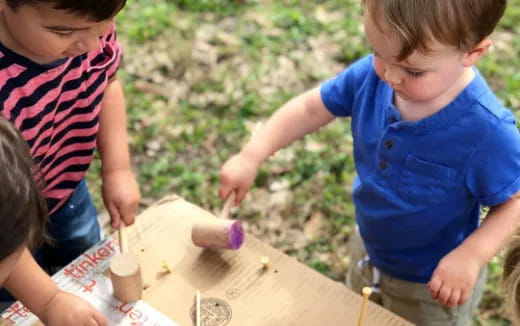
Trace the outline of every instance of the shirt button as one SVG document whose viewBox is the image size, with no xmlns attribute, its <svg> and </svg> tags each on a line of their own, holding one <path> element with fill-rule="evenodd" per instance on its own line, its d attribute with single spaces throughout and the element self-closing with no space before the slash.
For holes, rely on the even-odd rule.
<svg viewBox="0 0 520 326">
<path fill-rule="evenodd" d="M 388 164 L 387 161 L 383 160 L 382 159 L 379 163 L 379 168 L 382 170 L 386 170 L 388 168 Z"/>
<path fill-rule="evenodd" d="M 384 145 L 389 151 L 393 146 L 393 141 L 391 140 L 386 140 L 384 144 Z"/>
</svg>

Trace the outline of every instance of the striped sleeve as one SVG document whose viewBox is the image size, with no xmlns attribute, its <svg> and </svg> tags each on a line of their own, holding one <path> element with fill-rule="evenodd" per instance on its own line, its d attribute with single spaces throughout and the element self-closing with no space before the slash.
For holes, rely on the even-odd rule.
<svg viewBox="0 0 520 326">
<path fill-rule="evenodd" d="M 118 39 L 116 30 L 114 25 L 111 32 L 105 37 L 106 44 L 110 45 L 114 52 L 114 59 L 107 68 L 107 75 L 109 79 L 113 78 L 117 72 L 121 63 L 123 55 L 123 50 L 121 44 Z"/>
</svg>

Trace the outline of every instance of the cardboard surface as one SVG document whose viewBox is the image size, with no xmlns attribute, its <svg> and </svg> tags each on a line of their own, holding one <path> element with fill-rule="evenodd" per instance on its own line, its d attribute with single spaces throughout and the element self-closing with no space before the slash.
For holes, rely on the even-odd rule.
<svg viewBox="0 0 520 326">
<path fill-rule="evenodd" d="M 195 325 L 195 290 L 201 291 L 201 326 L 320 326 L 357 325 L 363 297 L 347 289 L 344 285 L 329 279 L 250 235 L 246 235 L 245 243 L 239 251 L 202 249 L 193 245 L 191 238 L 191 227 L 193 222 L 202 222 L 215 218 L 212 214 L 176 196 L 172 196 L 164 199 L 142 213 L 134 226 L 127 229 L 129 250 L 139 257 L 144 285 L 143 300 L 132 303 L 121 303 L 113 297 L 111 284 L 106 275 L 110 260 L 119 250 L 115 239 L 107 239 L 99 243 L 52 277 L 61 288 L 77 294 L 89 301 L 108 317 L 112 326 L 188 326 Z M 411 324 L 369 301 L 364 320 L 363 326 L 405 326 Z M 2 313 L 2 317 L 19 326 L 31 326 L 42 325 L 18 301 Z M 270 259 L 269 268 L 264 268 L 261 262 L 262 256 Z"/>
<path fill-rule="evenodd" d="M 190 237 L 192 223 L 215 218 L 212 214 L 178 197 L 171 197 L 163 200 L 157 205 L 146 210 L 139 218 L 143 235 L 141 242 L 136 233 L 139 227 L 129 229 L 129 247 L 140 258 L 144 283 L 149 287 L 144 291 L 143 300 L 181 325 L 193 325 L 194 297 L 197 289 L 201 290 L 202 326 L 276 326 L 357 325 L 363 297 L 347 289 L 344 285 L 329 279 L 250 235 L 246 235 L 245 243 L 239 251 L 208 250 L 194 246 Z M 363 325 L 368 326 L 412 325 L 374 303 L 369 303 Z M 170 273 L 163 272 L 160 265 L 164 260 L 173 268 Z M 260 261 L 263 256 L 270 257 L 269 268 L 264 269 Z"/>
</svg>

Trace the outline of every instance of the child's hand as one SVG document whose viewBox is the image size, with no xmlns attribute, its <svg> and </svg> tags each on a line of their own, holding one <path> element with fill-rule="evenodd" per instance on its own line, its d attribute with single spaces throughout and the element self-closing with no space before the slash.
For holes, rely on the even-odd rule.
<svg viewBox="0 0 520 326">
<path fill-rule="evenodd" d="M 430 281 L 427 285 L 430 290 L 432 297 L 442 304 L 451 307 L 464 304 L 471 293 L 480 272 L 482 265 L 479 260 L 475 258 L 475 255 L 460 248 L 457 248 L 441 259 L 437 267 L 434 272 Z"/>
<path fill-rule="evenodd" d="M 132 172 L 130 169 L 122 169 L 102 173 L 103 177 L 102 194 L 104 203 L 110 215 L 112 227 L 117 230 L 120 225 L 120 221 L 123 220 L 126 225 L 130 225 L 134 223 L 137 210 L 141 197 L 138 185 Z"/>
<path fill-rule="evenodd" d="M 86 301 L 72 294 L 63 291 L 59 291 L 45 306 L 39 315 L 40 320 L 47 326 L 68 326 L 72 325 L 79 326 L 109 326 L 106 318 Z"/>
<path fill-rule="evenodd" d="M 242 201 L 253 184 L 257 174 L 259 166 L 258 163 L 242 154 L 237 154 L 228 160 L 223 166 L 221 170 L 220 180 L 219 195 L 222 200 L 224 200 L 234 191 L 236 192 L 235 203 L 237 206 Z"/>
</svg>

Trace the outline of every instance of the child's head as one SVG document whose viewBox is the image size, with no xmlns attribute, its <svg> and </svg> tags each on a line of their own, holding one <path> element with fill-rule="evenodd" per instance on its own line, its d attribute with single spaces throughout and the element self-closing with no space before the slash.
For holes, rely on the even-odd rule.
<svg viewBox="0 0 520 326">
<path fill-rule="evenodd" d="M 458 80 L 465 68 L 472 66 L 487 50 L 491 43 L 488 38 L 502 16 L 506 6 L 506 0 L 363 0 L 365 9 L 364 24 L 368 40 L 376 55 L 375 66 L 380 77 L 389 83 L 402 97 L 417 101 L 427 101 L 443 93 Z"/>
<path fill-rule="evenodd" d="M 511 242 L 510 246 L 505 256 L 504 260 L 503 273 L 502 278 L 504 291 L 506 295 L 506 301 L 509 312 L 515 323 L 515 325 L 520 324 L 520 238 L 517 234 Z"/>
<path fill-rule="evenodd" d="M 32 246 L 41 242 L 44 238 L 47 220 L 47 214 L 46 205 L 41 195 L 34 175 L 35 171 L 27 143 L 12 124 L 0 117 L 0 183 L 1 187 L 0 194 L 0 262 L 2 262 L 25 246 Z"/>
<path fill-rule="evenodd" d="M 99 39 L 111 29 L 113 17 L 124 7 L 126 0 L 0 0 L 0 26 L 3 30 L 0 34 L 8 47 L 15 51 L 27 56 L 31 59 L 41 62 L 49 62 L 67 57 L 71 57 L 94 50 L 99 49 Z"/>
</svg>

